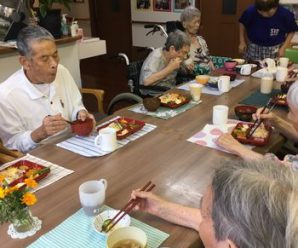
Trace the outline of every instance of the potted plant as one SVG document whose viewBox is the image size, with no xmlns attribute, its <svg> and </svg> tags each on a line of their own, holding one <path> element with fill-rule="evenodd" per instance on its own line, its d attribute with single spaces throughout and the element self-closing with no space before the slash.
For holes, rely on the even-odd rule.
<svg viewBox="0 0 298 248">
<path fill-rule="evenodd" d="M 58 3 L 65 6 L 69 11 L 70 9 L 70 3 L 73 1 L 71 0 L 39 0 L 39 11 L 42 17 L 45 17 L 49 11 L 53 9 L 53 5 L 54 3 Z"/>
<path fill-rule="evenodd" d="M 39 0 L 39 6 L 37 10 L 37 13 L 39 21 L 38 24 L 43 27 L 50 31 L 55 38 L 60 38 L 61 36 L 61 9 L 59 9 L 53 8 L 53 4 L 57 3 L 58 4 L 65 6 L 69 11 L 70 9 L 70 4 L 73 0 Z M 28 0 L 26 1 L 30 1 L 32 0 Z"/>
</svg>

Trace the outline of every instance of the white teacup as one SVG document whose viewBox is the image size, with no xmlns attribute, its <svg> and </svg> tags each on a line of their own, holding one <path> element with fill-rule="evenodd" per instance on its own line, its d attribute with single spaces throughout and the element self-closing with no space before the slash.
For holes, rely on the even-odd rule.
<svg viewBox="0 0 298 248">
<path fill-rule="evenodd" d="M 243 75 L 247 76 L 251 74 L 251 70 L 252 68 L 251 64 L 246 64 L 242 65 L 240 70 L 240 74 Z"/>
<path fill-rule="evenodd" d="M 273 77 L 271 76 L 265 76 L 261 78 L 260 92 L 264 94 L 270 94 L 272 90 L 273 86 Z"/>
<path fill-rule="evenodd" d="M 230 83 L 230 76 L 220 76 L 218 80 L 218 87 L 219 91 L 224 92 L 228 92 L 230 89 L 231 88 Z"/>
<path fill-rule="evenodd" d="M 98 135 L 95 139 L 94 142 L 95 146 L 99 147 L 102 151 L 112 152 L 112 151 L 116 150 L 118 146 L 117 142 L 116 129 L 108 127 L 99 130 Z"/>
<path fill-rule="evenodd" d="M 228 120 L 228 114 L 229 110 L 228 106 L 224 105 L 217 105 L 213 106 L 213 124 L 216 125 L 226 125 Z"/>
<path fill-rule="evenodd" d="M 197 102 L 200 101 L 201 93 L 203 85 L 196 83 L 193 83 L 189 84 L 189 87 L 191 95 L 193 100 Z"/>
<path fill-rule="evenodd" d="M 284 67 L 279 66 L 278 68 L 277 66 L 276 77 L 276 81 L 281 82 L 285 81 L 288 74 L 288 69 Z"/>
<path fill-rule="evenodd" d="M 84 183 L 79 186 L 79 196 L 81 204 L 86 215 L 91 216 L 93 216 L 99 214 L 100 210 L 100 209 L 104 203 L 105 199 L 105 192 L 108 184 L 106 179 L 99 179 L 101 180 L 96 180 L 88 181 Z"/>
<path fill-rule="evenodd" d="M 279 66 L 286 68 L 287 68 L 289 62 L 289 58 L 284 57 L 280 57 L 279 60 Z"/>
</svg>

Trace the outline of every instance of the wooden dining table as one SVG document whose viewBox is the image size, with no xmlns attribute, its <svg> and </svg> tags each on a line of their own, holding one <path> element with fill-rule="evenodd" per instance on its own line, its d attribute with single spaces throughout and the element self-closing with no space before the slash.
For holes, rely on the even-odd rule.
<svg viewBox="0 0 298 248">
<path fill-rule="evenodd" d="M 258 88 L 261 80 L 249 77 L 243 77 L 246 81 L 229 92 L 219 96 L 201 94 L 202 103 L 177 116 L 167 120 L 160 119 L 136 113 L 124 108 L 113 115 L 123 116 L 145 121 L 158 127 L 151 132 L 106 156 L 90 158 L 82 156 L 59 147 L 54 144 L 43 145 L 29 153 L 33 155 L 72 170 L 73 173 L 37 192 L 38 203 L 31 207 L 33 214 L 42 220 L 42 229 L 33 236 L 22 240 L 15 240 L 7 235 L 8 224 L 4 224 L 0 228 L 1 247 L 7 248 L 25 247 L 58 225 L 81 208 L 78 193 L 79 185 L 88 180 L 104 178 L 108 181 L 105 204 L 116 209 L 121 208 L 128 201 L 132 190 L 142 187 L 149 179 L 157 185 L 153 192 L 171 201 L 192 207 L 198 208 L 201 196 L 210 182 L 215 168 L 221 165 L 221 160 L 237 157 L 234 155 L 188 142 L 187 139 L 199 131 L 208 123 L 212 123 L 212 106 L 222 104 L 229 106 L 229 117 L 234 118 L 234 106 Z M 165 232 L 170 234 L 169 238 L 161 245 L 165 247 L 190 247 L 199 237 L 196 231 L 170 223 L 154 216 L 140 212 L 132 212 L 131 216 Z M 283 140 L 281 136 L 274 133 L 271 138 L 269 146 L 256 149 L 262 153 L 267 152 L 280 146 Z M 108 116 L 106 120 L 113 117 Z"/>
</svg>

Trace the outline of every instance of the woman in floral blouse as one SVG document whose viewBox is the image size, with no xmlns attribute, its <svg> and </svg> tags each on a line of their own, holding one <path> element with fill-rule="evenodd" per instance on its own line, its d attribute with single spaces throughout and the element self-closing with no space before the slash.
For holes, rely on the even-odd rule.
<svg viewBox="0 0 298 248">
<path fill-rule="evenodd" d="M 196 8 L 192 6 L 188 6 L 190 7 L 185 8 L 181 14 L 180 19 L 186 34 L 190 37 L 191 41 L 190 54 L 189 52 L 190 58 L 186 64 L 189 69 L 193 69 L 198 66 L 202 68 L 207 68 L 205 69 L 209 71 L 215 69 L 214 64 L 213 64 L 209 55 L 209 50 L 207 44 L 205 40 L 202 36 L 197 35 L 200 25 L 201 11 Z"/>
</svg>

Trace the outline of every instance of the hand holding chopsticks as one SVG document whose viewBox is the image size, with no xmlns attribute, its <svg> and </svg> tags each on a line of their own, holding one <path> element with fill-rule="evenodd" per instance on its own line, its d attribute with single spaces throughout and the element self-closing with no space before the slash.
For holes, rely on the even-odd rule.
<svg viewBox="0 0 298 248">
<path fill-rule="evenodd" d="M 246 137 L 248 138 L 252 136 L 253 134 L 261 124 L 263 122 L 262 118 L 260 121 L 260 119 L 256 119 L 252 126 L 251 127 Z M 266 105 L 263 108 L 260 113 L 260 115 L 264 113 L 267 108 L 268 110 L 267 114 L 268 113 L 270 113 L 272 111 L 276 104 L 276 103 L 277 102 L 272 100 L 274 99 L 270 98 Z"/>
<path fill-rule="evenodd" d="M 139 204 L 140 200 L 139 198 L 135 199 L 132 199 L 116 214 L 113 219 L 110 220 L 105 227 L 106 228 L 102 228 L 102 231 L 109 232 L 123 217 L 127 214 L 138 204 Z M 150 181 L 140 189 L 143 191 L 149 192 L 156 186 Z"/>
</svg>

